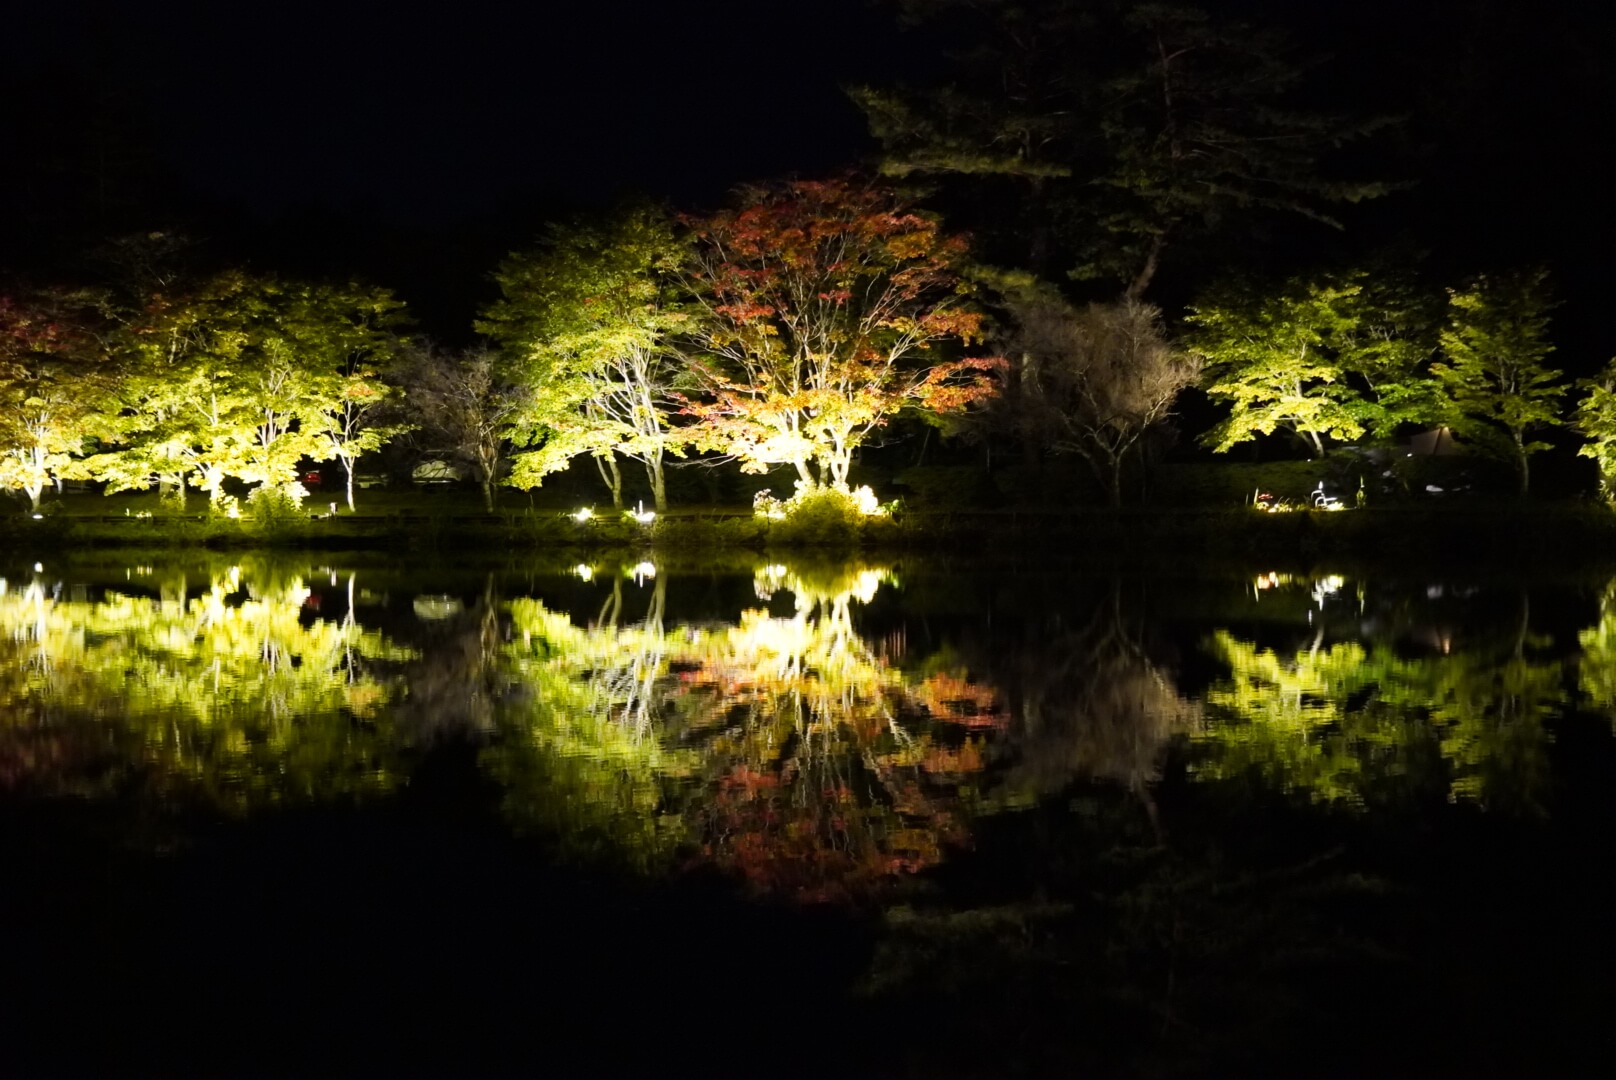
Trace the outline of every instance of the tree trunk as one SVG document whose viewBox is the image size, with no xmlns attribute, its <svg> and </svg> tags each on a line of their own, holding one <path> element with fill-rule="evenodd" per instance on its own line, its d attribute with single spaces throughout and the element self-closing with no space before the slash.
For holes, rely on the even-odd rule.
<svg viewBox="0 0 1616 1080">
<path fill-rule="evenodd" d="M 609 453 L 605 455 L 596 455 L 597 468 L 600 473 L 610 492 L 614 510 L 620 511 L 624 509 L 622 494 L 622 479 L 620 470 L 616 460 L 615 453 Z"/>
<path fill-rule="evenodd" d="M 351 458 L 342 458 L 345 470 L 347 507 L 352 514 L 355 510 L 354 488 L 355 484 L 355 470 L 356 462 Z"/>
<path fill-rule="evenodd" d="M 1021 416 L 1029 416 L 1027 381 L 1027 374 L 1034 366 L 1034 360 L 1030 353 L 1021 352 L 1018 364 L 1010 364 L 1006 390 L 1006 395 L 1012 409 Z M 1042 449 L 1035 433 L 1022 427 L 1020 438 L 1023 464 L 1036 475 L 1042 475 Z"/>
<path fill-rule="evenodd" d="M 1164 234 L 1158 233 L 1153 236 L 1144 262 L 1134 280 L 1130 283 L 1125 291 L 1125 297 L 1132 301 L 1138 301 L 1150 284 L 1158 268 L 1160 256 L 1165 247 L 1166 240 Z"/>
<path fill-rule="evenodd" d="M 1518 463 L 1519 485 L 1518 494 L 1523 498 L 1528 495 L 1529 487 L 1529 457 L 1524 448 L 1524 440 L 1521 433 L 1517 432 L 1514 436 Z"/>
<path fill-rule="evenodd" d="M 186 507 L 186 487 L 183 475 L 176 477 L 170 476 L 160 476 L 158 480 L 160 504 L 183 513 Z"/>
<path fill-rule="evenodd" d="M 659 515 L 665 514 L 667 507 L 664 466 L 660 451 L 654 451 L 646 460 L 646 466 L 652 489 L 654 508 Z"/>
<path fill-rule="evenodd" d="M 486 472 L 481 482 L 481 488 L 484 500 L 486 512 L 492 514 L 494 511 L 493 482 L 491 477 Z"/>
</svg>

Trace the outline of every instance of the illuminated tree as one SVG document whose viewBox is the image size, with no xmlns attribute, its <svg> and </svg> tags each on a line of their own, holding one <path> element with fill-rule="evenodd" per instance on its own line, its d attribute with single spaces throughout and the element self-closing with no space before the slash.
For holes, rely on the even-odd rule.
<svg viewBox="0 0 1616 1080">
<path fill-rule="evenodd" d="M 955 266 L 965 253 L 964 240 L 943 233 L 935 222 L 886 189 L 847 179 L 752 188 L 743 193 L 741 207 L 690 223 L 697 240 L 687 279 L 703 315 L 692 335 L 712 360 L 699 368 L 708 393 L 687 410 L 698 419 L 691 435 L 697 446 L 731 455 L 748 471 L 760 472 L 780 463 L 794 467 L 802 484 L 846 487 L 855 452 L 876 430 L 904 408 L 951 414 L 991 394 L 994 359 L 944 359 L 937 353 L 947 344 L 972 344 L 981 334 L 981 315 L 968 309 Z"/>
<path fill-rule="evenodd" d="M 1578 450 L 1579 455 L 1593 459 L 1598 466 L 1601 492 L 1607 503 L 1616 504 L 1616 360 L 1612 360 L 1596 378 L 1579 381 L 1578 386 L 1584 390 L 1584 395 L 1578 407 L 1571 426 L 1588 441 Z"/>
<path fill-rule="evenodd" d="M 1295 434 L 1315 457 L 1324 454 L 1326 439 L 1354 440 L 1372 431 L 1388 435 L 1401 423 L 1427 421 L 1440 413 L 1435 382 L 1420 369 L 1431 352 L 1419 305 L 1407 287 L 1375 281 L 1370 273 L 1356 271 L 1344 274 L 1293 279 L 1271 288 L 1236 283 L 1212 291 L 1190 307 L 1187 347 L 1206 357 L 1209 396 L 1230 406 L 1230 416 L 1202 438 L 1218 452 L 1240 443 L 1281 429 Z"/>
<path fill-rule="evenodd" d="M 312 286 L 229 271 L 176 294 L 155 293 L 122 335 L 127 367 L 119 393 L 121 412 L 113 446 L 86 464 L 114 490 L 148 487 L 155 482 L 182 498 L 189 477 L 219 505 L 225 478 L 234 477 L 295 501 L 303 495 L 297 468 L 303 458 L 342 460 L 350 475 L 354 457 L 396 433 L 396 429 L 366 429 L 367 399 L 383 393 L 370 373 L 391 354 L 402 307 L 387 292 L 359 287 Z"/>
<path fill-rule="evenodd" d="M 554 420 L 562 426 L 543 433 L 543 437 L 592 453 L 601 468 L 617 508 L 623 507 L 621 477 L 615 459 L 620 454 L 645 466 L 656 510 L 666 510 L 665 457 L 681 450 L 683 440 L 670 427 L 668 418 L 675 406 L 668 393 L 683 363 L 671 346 L 671 337 L 686 326 L 689 318 L 672 297 L 673 277 L 686 251 L 668 218 L 656 211 L 642 207 L 622 214 L 602 226 L 554 227 L 540 251 L 509 257 L 495 276 L 504 298 L 486 310 L 477 327 L 509 353 L 511 370 L 531 388 L 535 399 L 545 398 L 547 417 L 556 413 L 556 398 L 575 410 Z"/>
<path fill-rule="evenodd" d="M 1008 420 L 1024 437 L 1052 452 L 1081 455 L 1115 506 L 1121 505 L 1124 466 L 1146 435 L 1166 423 L 1179 394 L 1199 380 L 1200 358 L 1175 349 L 1167 340 L 1158 309 L 1130 300 L 1076 309 L 1051 290 L 1025 293 L 1007 303 L 1014 326 L 1005 345 L 1018 358 L 1019 380 Z"/>
<path fill-rule="evenodd" d="M 0 487 L 24 491 L 37 513 L 45 488 L 76 472 L 75 458 L 85 450 L 87 440 L 109 431 L 113 365 L 91 332 L 87 298 L 43 294 L 22 302 L 0 296 Z"/>
<path fill-rule="evenodd" d="M 1546 366 L 1545 361 L 1554 348 L 1549 339 L 1551 301 L 1547 271 L 1539 270 L 1492 278 L 1482 277 L 1462 290 L 1449 290 L 1449 317 L 1440 339 L 1445 362 L 1432 366 L 1449 398 L 1452 428 L 1476 449 L 1509 463 L 1515 469 L 1521 495 L 1529 489 L 1529 457 L 1549 445 L 1529 438 L 1533 432 L 1563 423 L 1559 406 L 1567 388 L 1559 371 Z"/>
<path fill-rule="evenodd" d="M 412 424 L 380 422 L 388 405 L 399 395 L 381 376 L 395 361 L 400 349 L 398 334 L 406 321 L 404 306 L 387 291 L 350 284 L 346 286 L 302 286 L 288 289 L 275 322 L 294 358 L 306 399 L 297 414 L 300 426 L 322 446 L 309 455 L 319 460 L 337 459 L 344 471 L 346 501 L 350 512 L 355 507 L 354 482 L 358 459 L 411 429 Z"/>
</svg>

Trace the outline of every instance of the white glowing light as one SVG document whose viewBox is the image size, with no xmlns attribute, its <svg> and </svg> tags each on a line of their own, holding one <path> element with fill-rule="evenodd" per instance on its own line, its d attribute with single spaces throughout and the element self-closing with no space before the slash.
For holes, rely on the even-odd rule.
<svg viewBox="0 0 1616 1080">
<path fill-rule="evenodd" d="M 581 580 L 585 582 L 591 581 L 594 573 L 593 568 L 584 564 L 579 564 L 573 569 L 574 574 Z"/>
<path fill-rule="evenodd" d="M 1345 583 L 1345 579 L 1339 575 L 1331 575 L 1314 582 L 1312 590 L 1312 597 L 1321 610 L 1326 598 L 1339 592 Z"/>
<path fill-rule="evenodd" d="M 649 562 L 640 562 L 630 569 L 630 574 L 634 579 L 636 584 L 642 584 L 644 579 L 653 578 L 656 576 L 656 567 Z"/>
<path fill-rule="evenodd" d="M 852 497 L 859 512 L 867 516 L 878 516 L 885 513 L 871 488 L 866 484 L 850 492 Z"/>
<path fill-rule="evenodd" d="M 43 520 L 43 515 L 39 513 L 34 513 L 31 517 L 35 520 Z"/>
<path fill-rule="evenodd" d="M 33 566 L 34 572 L 39 573 L 43 573 L 43 566 L 41 562 L 36 562 Z"/>
<path fill-rule="evenodd" d="M 587 507 L 582 507 L 571 515 L 574 520 L 581 523 L 587 521 L 593 517 L 593 512 L 591 508 Z"/>
<path fill-rule="evenodd" d="M 637 503 L 635 510 L 626 512 L 628 516 L 640 524 L 648 524 L 655 520 L 657 514 L 653 511 L 648 511 L 643 508 L 643 503 Z"/>
</svg>

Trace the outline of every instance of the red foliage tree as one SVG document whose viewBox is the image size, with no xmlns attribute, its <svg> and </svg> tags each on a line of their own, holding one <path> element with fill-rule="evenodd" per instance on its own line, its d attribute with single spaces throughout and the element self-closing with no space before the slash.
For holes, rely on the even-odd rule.
<svg viewBox="0 0 1616 1080">
<path fill-rule="evenodd" d="M 967 246 L 889 189 L 848 177 L 824 181 L 798 181 L 747 189 L 739 208 L 688 221 L 697 241 L 687 277 L 706 317 L 697 338 L 709 361 L 699 366 L 707 393 L 686 410 L 699 419 L 691 433 L 698 446 L 732 455 L 750 472 L 790 463 L 805 484 L 845 486 L 854 452 L 888 418 L 908 407 L 940 414 L 958 411 L 993 392 L 996 358 L 941 356 L 943 344 L 970 346 L 980 339 L 982 316 L 967 304 L 968 288 L 954 270 Z"/>
</svg>

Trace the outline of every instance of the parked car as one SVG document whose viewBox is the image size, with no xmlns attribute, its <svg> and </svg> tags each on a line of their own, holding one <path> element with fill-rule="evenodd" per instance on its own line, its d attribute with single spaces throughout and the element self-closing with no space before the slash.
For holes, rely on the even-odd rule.
<svg viewBox="0 0 1616 1080">
<path fill-rule="evenodd" d="M 412 481 L 419 485 L 457 483 L 464 479 L 464 471 L 452 463 L 440 460 L 427 460 L 417 465 L 412 472 Z"/>
</svg>

